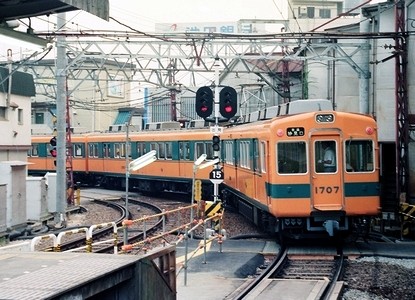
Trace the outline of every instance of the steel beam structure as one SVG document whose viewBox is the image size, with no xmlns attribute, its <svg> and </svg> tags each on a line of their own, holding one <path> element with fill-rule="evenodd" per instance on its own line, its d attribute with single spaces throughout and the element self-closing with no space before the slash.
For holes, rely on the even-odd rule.
<svg viewBox="0 0 415 300">
<path fill-rule="evenodd" d="M 121 75 L 125 78 L 131 78 L 131 73 L 136 81 L 170 89 L 172 85 L 171 78 L 181 78 L 181 80 L 188 80 L 190 84 L 180 83 L 186 86 L 205 84 L 213 80 L 215 58 L 219 57 L 222 70 L 221 78 L 231 72 L 235 72 L 238 65 L 237 73 L 254 73 L 258 75 L 267 74 L 284 80 L 278 72 L 270 66 L 269 62 L 282 60 L 287 61 L 334 61 L 347 63 L 360 76 L 368 76 L 355 60 L 365 48 L 367 44 L 355 41 L 359 39 L 394 39 L 399 37 L 399 33 L 353 34 L 317 33 L 303 33 L 299 34 L 289 33 L 266 35 L 231 35 L 208 33 L 195 33 L 154 35 L 150 37 L 142 34 L 105 32 L 95 33 L 65 33 L 68 62 L 66 69 L 69 79 L 77 83 L 73 90 L 85 80 L 93 80 L 98 73 L 106 72 L 108 76 Z M 46 85 L 43 89 L 45 95 L 50 95 L 51 90 L 50 83 L 34 72 L 36 83 Z M 24 67 L 28 69 L 39 65 L 26 62 Z"/>
<path fill-rule="evenodd" d="M 407 66 L 408 62 L 407 37 L 408 39 L 405 23 L 405 0 L 395 0 L 395 30 L 398 36 L 395 40 L 395 87 L 396 109 L 396 166 L 397 172 L 396 181 L 397 183 L 396 188 L 397 196 L 403 201 L 408 202 L 409 198 L 409 155 L 408 151 L 409 147 L 409 120 L 408 116 L 409 110 L 409 105 L 407 79 Z"/>
</svg>

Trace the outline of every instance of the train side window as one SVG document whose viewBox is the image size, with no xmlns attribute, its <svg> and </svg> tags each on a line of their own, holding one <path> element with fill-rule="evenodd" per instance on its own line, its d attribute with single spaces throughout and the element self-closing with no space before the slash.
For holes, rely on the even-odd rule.
<svg viewBox="0 0 415 300">
<path fill-rule="evenodd" d="M 110 158 L 111 156 L 111 148 L 109 143 L 103 143 L 103 157 L 106 158 Z"/>
<path fill-rule="evenodd" d="M 161 159 L 166 159 L 166 148 L 165 150 L 166 144 L 161 142 L 161 143 L 158 144 L 159 152 L 158 158 L 159 157 Z"/>
<path fill-rule="evenodd" d="M 259 148 L 259 144 L 257 139 L 256 139 L 254 140 L 253 141 L 253 156 L 254 170 L 255 172 L 259 172 L 260 170 L 260 159 Z"/>
<path fill-rule="evenodd" d="M 76 157 L 84 157 L 84 145 L 82 144 L 75 143 L 73 146 L 73 156 Z"/>
<path fill-rule="evenodd" d="M 166 142 L 165 145 L 165 149 L 166 159 L 171 160 L 172 158 L 172 143 L 170 142 Z"/>
<path fill-rule="evenodd" d="M 94 157 L 98 157 L 98 144 L 96 143 L 89 143 L 88 146 L 88 156 L 92 158 Z"/>
<path fill-rule="evenodd" d="M 195 151 L 194 160 L 195 160 L 201 156 L 202 154 L 206 154 L 205 145 L 205 143 L 203 142 L 195 142 Z"/>
<path fill-rule="evenodd" d="M 345 152 L 346 157 L 345 162 L 346 166 L 345 167 L 347 172 L 373 172 L 375 168 L 374 163 L 374 151 L 373 142 L 370 140 L 348 140 L 345 144 Z"/>
<path fill-rule="evenodd" d="M 182 160 L 190 160 L 190 147 L 189 142 L 179 142 L 179 146 L 180 158 Z"/>
<path fill-rule="evenodd" d="M 126 156 L 126 143 L 120 143 L 120 156 L 123 158 L 127 157 Z"/>
<path fill-rule="evenodd" d="M 114 146 L 114 158 L 120 158 L 121 156 L 121 147 L 120 143 L 115 143 Z"/>
<path fill-rule="evenodd" d="M 297 142 L 279 142 L 277 145 L 277 159 L 278 164 L 277 166 L 277 170 L 279 174 L 303 174 L 307 172 L 307 164 L 306 143 L 302 141 Z"/>
<path fill-rule="evenodd" d="M 140 142 L 136 144 L 137 156 L 138 157 L 140 157 L 146 153 L 145 145 L 144 143 L 140 143 Z"/>
<path fill-rule="evenodd" d="M 29 151 L 29 156 L 34 157 L 38 157 L 39 155 L 39 144 L 32 144 L 31 149 Z"/>
<path fill-rule="evenodd" d="M 234 142 L 232 141 L 225 141 L 224 144 L 224 161 L 226 164 L 233 165 L 235 164 L 234 153 Z"/>
<path fill-rule="evenodd" d="M 150 143 L 150 151 L 155 150 L 156 152 L 157 159 L 158 158 L 160 158 L 159 144 L 157 143 Z"/>
<path fill-rule="evenodd" d="M 212 159 L 214 158 L 213 147 L 213 143 L 211 142 L 206 142 L 205 145 L 205 152 L 207 155 L 207 159 Z"/>
<path fill-rule="evenodd" d="M 266 173 L 267 172 L 266 165 L 266 145 L 265 141 L 261 141 L 259 145 L 259 149 L 260 165 L 260 169 L 262 173 Z"/>
<path fill-rule="evenodd" d="M 241 168 L 250 169 L 251 169 L 250 150 L 250 145 L 249 141 L 241 141 L 239 144 L 239 165 Z"/>
</svg>

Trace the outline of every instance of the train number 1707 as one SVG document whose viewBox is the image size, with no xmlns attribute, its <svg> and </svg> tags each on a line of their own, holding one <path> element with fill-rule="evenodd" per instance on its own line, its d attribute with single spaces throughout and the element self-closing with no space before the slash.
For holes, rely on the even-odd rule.
<svg viewBox="0 0 415 300">
<path fill-rule="evenodd" d="M 315 193 L 318 194 L 322 194 L 326 193 L 329 194 L 334 193 L 334 194 L 338 193 L 339 189 L 339 186 L 318 186 L 320 187 L 315 187 Z"/>
</svg>

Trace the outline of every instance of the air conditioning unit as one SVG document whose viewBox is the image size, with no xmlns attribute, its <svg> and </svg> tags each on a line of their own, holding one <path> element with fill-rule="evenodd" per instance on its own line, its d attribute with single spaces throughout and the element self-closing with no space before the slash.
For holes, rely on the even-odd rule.
<svg viewBox="0 0 415 300">
<path fill-rule="evenodd" d="M 298 9 L 299 17 L 307 17 L 307 7 L 299 7 Z"/>
</svg>

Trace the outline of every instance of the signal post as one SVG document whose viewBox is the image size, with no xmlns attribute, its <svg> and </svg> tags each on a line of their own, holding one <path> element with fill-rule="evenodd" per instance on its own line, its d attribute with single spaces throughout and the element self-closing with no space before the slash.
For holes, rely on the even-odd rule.
<svg viewBox="0 0 415 300">
<path fill-rule="evenodd" d="M 218 206 L 221 211 L 222 209 L 221 201 L 219 197 L 219 185 L 223 182 L 224 178 L 223 170 L 220 165 L 220 145 L 221 143 L 220 136 L 223 132 L 223 127 L 218 126 L 220 122 L 224 122 L 234 117 L 237 111 L 237 94 L 234 88 L 227 86 L 219 86 L 219 59 L 217 56 L 215 66 L 215 75 L 214 98 L 211 87 L 205 86 L 198 89 L 196 93 L 196 101 L 195 106 L 197 114 L 206 121 L 215 123 L 215 125 L 210 128 L 210 132 L 213 134 L 212 143 L 213 156 L 217 161 L 209 175 L 210 180 L 214 186 L 213 196 L 214 200 L 212 204 L 207 203 L 207 207 L 214 208 L 210 210 L 218 212 Z"/>
</svg>

